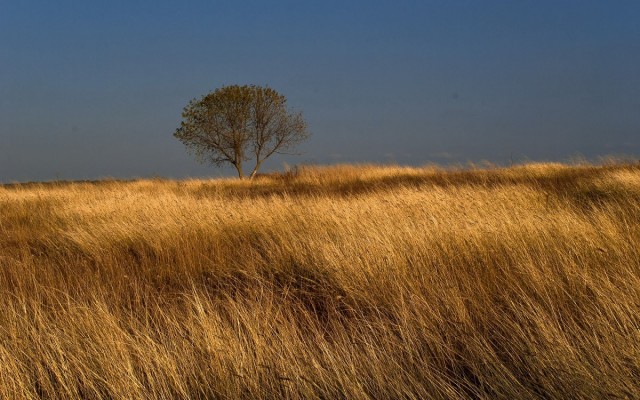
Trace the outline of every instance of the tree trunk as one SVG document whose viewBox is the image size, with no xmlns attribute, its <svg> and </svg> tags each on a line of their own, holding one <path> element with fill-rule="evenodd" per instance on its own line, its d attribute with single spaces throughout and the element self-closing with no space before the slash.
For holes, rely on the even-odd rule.
<svg viewBox="0 0 640 400">
<path fill-rule="evenodd" d="M 253 179 L 257 173 L 261 165 L 262 161 L 258 161 L 255 166 L 251 174 L 250 175 L 250 179 Z"/>
<path fill-rule="evenodd" d="M 234 164 L 236 168 L 238 175 L 238 176 L 240 179 L 244 179 L 244 174 L 242 168 L 242 163 L 240 162 L 236 162 L 238 163 Z"/>
</svg>

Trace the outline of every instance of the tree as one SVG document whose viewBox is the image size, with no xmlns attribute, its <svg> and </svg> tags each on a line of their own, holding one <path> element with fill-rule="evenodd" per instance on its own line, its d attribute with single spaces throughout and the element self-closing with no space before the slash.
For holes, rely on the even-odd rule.
<svg viewBox="0 0 640 400">
<path fill-rule="evenodd" d="M 174 134 L 199 161 L 219 166 L 228 163 L 234 166 L 240 178 L 244 177 L 243 162 L 253 159 L 255 163 L 249 178 L 256 175 L 264 160 L 275 154 L 285 154 L 308 137 L 306 125 L 301 113 L 294 113 L 287 110 L 285 97 L 273 89 L 254 85 L 233 85 L 219 88 L 199 99 L 192 100 L 183 110 L 181 124 Z"/>
</svg>

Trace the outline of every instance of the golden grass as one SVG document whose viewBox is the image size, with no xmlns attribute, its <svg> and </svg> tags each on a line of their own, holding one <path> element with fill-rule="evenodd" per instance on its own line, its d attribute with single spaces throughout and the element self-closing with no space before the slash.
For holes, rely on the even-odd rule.
<svg viewBox="0 0 640 400">
<path fill-rule="evenodd" d="M 364 166 L 317 167 L 253 180 L 154 180 L 0 185 L 0 398 L 230 398 L 640 398 L 640 166 L 631 164 L 591 165 L 532 164 L 507 168 L 459 170 Z"/>
</svg>

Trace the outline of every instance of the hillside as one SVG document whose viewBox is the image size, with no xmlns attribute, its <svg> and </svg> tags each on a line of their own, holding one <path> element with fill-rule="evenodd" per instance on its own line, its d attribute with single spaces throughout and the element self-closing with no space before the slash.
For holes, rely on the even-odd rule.
<svg viewBox="0 0 640 400">
<path fill-rule="evenodd" d="M 0 398 L 373 398 L 640 398 L 640 164 L 574 165 L 530 164 L 508 168 L 454 169 L 360 166 L 310 167 L 251 180 L 153 180 L 0 185 Z"/>
</svg>

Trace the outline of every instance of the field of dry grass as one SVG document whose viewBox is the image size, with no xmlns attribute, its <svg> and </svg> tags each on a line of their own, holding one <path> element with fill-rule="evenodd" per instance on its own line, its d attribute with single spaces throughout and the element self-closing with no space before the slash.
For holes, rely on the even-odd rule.
<svg viewBox="0 0 640 400">
<path fill-rule="evenodd" d="M 224 398 L 349 398 L 522 399 L 547 398 L 640 398 L 640 164 L 584 165 L 532 164 L 509 168 L 450 170 L 365 166 L 316 167 L 254 180 L 154 180 L 0 185 L 0 397 L 4 399 L 39 398 Z"/>
</svg>

